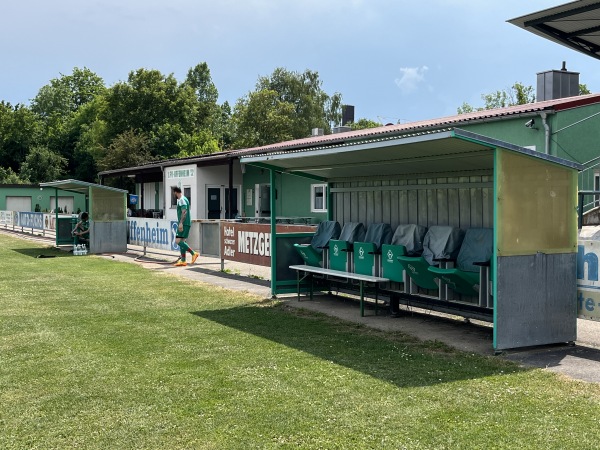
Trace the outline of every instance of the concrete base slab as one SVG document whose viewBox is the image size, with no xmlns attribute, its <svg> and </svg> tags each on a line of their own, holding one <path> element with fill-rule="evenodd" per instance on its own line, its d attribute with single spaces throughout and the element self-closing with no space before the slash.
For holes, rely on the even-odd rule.
<svg viewBox="0 0 600 450">
<path fill-rule="evenodd" d="M 515 352 L 510 352 L 502 356 L 508 359 L 529 366 L 542 368 L 565 375 L 571 378 L 588 382 L 600 383 L 600 350 L 594 348 L 581 346 L 565 346 L 545 348 L 538 348 Z"/>
</svg>

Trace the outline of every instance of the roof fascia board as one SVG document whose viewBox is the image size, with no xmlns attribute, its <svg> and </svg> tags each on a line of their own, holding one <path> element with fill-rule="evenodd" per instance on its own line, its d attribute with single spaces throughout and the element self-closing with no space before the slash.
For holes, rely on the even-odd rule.
<svg viewBox="0 0 600 450">
<path fill-rule="evenodd" d="M 80 192 L 73 189 L 66 188 L 61 186 L 71 183 L 78 185 L 82 188 L 87 188 L 85 189 L 94 188 L 104 190 L 108 190 L 123 193 L 127 193 L 128 191 L 108 186 L 95 184 L 77 180 L 70 179 L 68 180 L 63 180 L 50 182 L 40 183 L 40 187 L 49 187 L 67 191 L 76 192 Z"/>
</svg>

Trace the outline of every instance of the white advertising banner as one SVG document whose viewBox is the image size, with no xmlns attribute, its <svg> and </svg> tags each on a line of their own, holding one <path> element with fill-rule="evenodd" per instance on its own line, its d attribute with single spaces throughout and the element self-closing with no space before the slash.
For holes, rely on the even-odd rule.
<svg viewBox="0 0 600 450">
<path fill-rule="evenodd" d="M 175 241 L 177 229 L 177 222 L 161 219 L 128 218 L 128 244 L 164 250 L 178 250 L 179 248 Z"/>
<path fill-rule="evenodd" d="M 0 211 L 0 225 L 5 226 L 12 226 L 13 224 L 14 212 L 12 211 Z"/>
<path fill-rule="evenodd" d="M 599 269 L 600 247 L 600 241 L 594 240 L 580 240 L 578 244 L 577 265 L 577 313 L 579 318 L 600 321 L 600 292 Z"/>
<path fill-rule="evenodd" d="M 55 214 L 44 214 L 44 229 L 49 230 L 53 230 L 53 232 L 56 228 L 56 218 Z"/>
<path fill-rule="evenodd" d="M 56 214 L 50 213 L 45 213 L 43 214 L 44 218 L 44 229 L 46 230 L 55 231 L 56 229 Z M 59 214 L 59 218 L 68 218 L 70 219 L 74 216 L 70 214 Z"/>
</svg>

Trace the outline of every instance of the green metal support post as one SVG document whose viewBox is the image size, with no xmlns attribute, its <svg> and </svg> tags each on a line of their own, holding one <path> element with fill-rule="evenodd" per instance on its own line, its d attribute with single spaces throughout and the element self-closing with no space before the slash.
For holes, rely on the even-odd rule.
<svg viewBox="0 0 600 450">
<path fill-rule="evenodd" d="M 277 269 L 277 253 L 276 230 L 276 185 L 275 187 L 276 179 L 276 171 L 270 168 L 270 206 L 271 212 L 270 210 L 271 218 L 270 216 L 271 230 L 270 250 L 271 256 L 271 289 L 272 297 L 275 297 L 277 292 L 277 281 L 276 277 Z"/>
<path fill-rule="evenodd" d="M 58 248 L 59 236 L 59 235 L 58 228 L 59 230 L 58 221 L 58 190 L 59 189 L 55 188 L 55 243 Z"/>
<path fill-rule="evenodd" d="M 328 222 L 333 220 L 333 215 L 332 200 L 333 196 L 331 190 L 330 184 L 328 183 L 327 182 L 326 189 L 327 209 L 327 218 Z"/>
<path fill-rule="evenodd" d="M 359 281 L 360 293 L 360 316 L 363 317 L 364 317 L 364 292 L 363 281 L 361 280 Z"/>
</svg>

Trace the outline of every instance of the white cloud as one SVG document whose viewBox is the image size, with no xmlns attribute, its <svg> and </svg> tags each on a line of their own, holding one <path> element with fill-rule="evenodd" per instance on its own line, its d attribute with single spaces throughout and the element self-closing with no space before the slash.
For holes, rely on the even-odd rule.
<svg viewBox="0 0 600 450">
<path fill-rule="evenodd" d="M 407 94 L 411 93 L 415 91 L 419 88 L 419 84 L 423 83 L 425 80 L 425 74 L 429 69 L 426 65 L 419 67 L 404 67 L 399 69 L 402 74 L 401 78 L 396 78 L 395 81 L 396 85 L 399 87 L 403 94 Z"/>
</svg>

